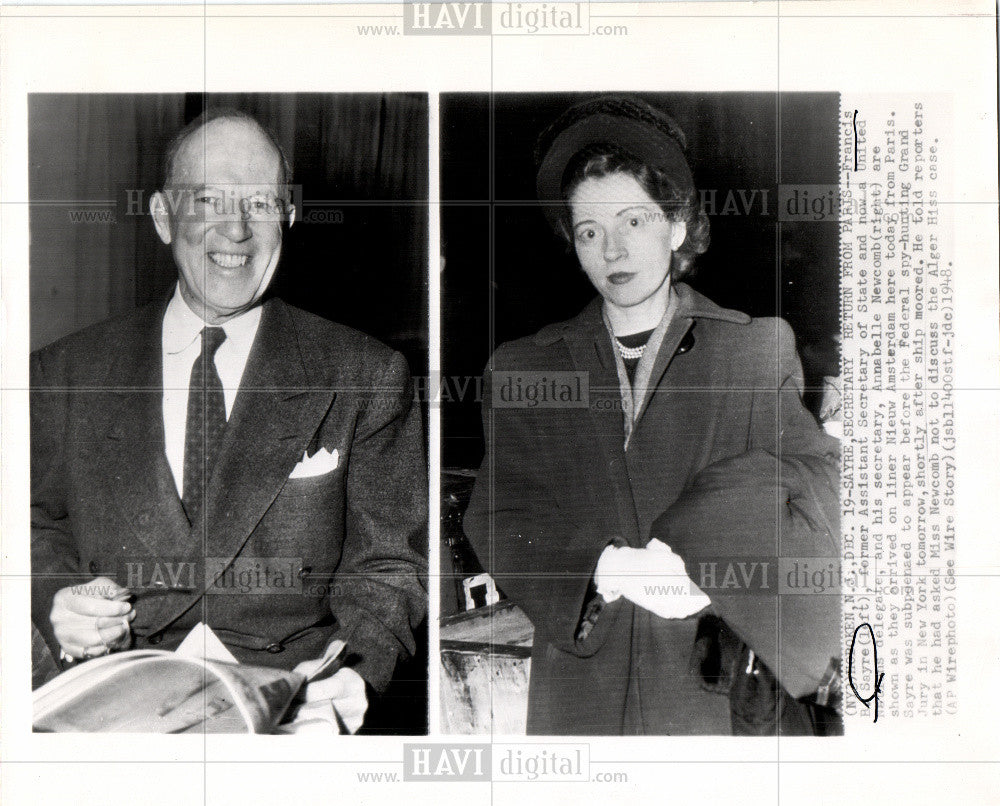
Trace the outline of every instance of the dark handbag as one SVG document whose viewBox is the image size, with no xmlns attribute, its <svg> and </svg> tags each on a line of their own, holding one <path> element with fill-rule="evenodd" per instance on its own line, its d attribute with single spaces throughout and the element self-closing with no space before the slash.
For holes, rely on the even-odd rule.
<svg viewBox="0 0 1000 806">
<path fill-rule="evenodd" d="M 690 666 L 690 672 L 697 677 L 702 688 L 722 695 L 729 694 L 732 735 L 773 736 L 841 735 L 843 731 L 842 721 L 833 703 L 819 704 L 812 698 L 794 699 L 784 689 L 768 666 L 717 616 L 708 613 L 699 620 Z"/>
</svg>

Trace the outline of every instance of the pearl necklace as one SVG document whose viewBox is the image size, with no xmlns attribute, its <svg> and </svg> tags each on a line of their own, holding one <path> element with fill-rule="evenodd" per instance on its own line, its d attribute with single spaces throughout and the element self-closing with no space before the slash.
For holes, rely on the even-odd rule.
<svg viewBox="0 0 1000 806">
<path fill-rule="evenodd" d="M 616 337 L 615 340 L 617 346 L 620 354 L 623 360 L 636 360 L 641 359 L 646 345 L 644 344 L 638 347 L 629 347 L 623 344 Z"/>
</svg>

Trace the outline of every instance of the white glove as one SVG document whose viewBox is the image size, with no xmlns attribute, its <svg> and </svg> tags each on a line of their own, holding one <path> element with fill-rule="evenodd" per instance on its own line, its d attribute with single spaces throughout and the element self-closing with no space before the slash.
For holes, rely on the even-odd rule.
<svg viewBox="0 0 1000 806">
<path fill-rule="evenodd" d="M 324 723 L 328 732 L 339 733 L 338 716 L 350 733 L 354 733 L 361 727 L 368 705 L 364 679 L 354 669 L 344 667 L 328 678 L 307 683 L 304 690 L 305 702 L 299 709 L 291 732 L 300 732 L 307 728 L 323 730 Z M 301 663 L 294 669 L 308 677 L 325 659 L 319 659 Z"/>
<path fill-rule="evenodd" d="M 608 546 L 600 557 L 594 576 L 597 590 L 609 603 L 623 596 L 635 604 L 663 618 L 682 619 L 698 612 L 710 604 L 710 600 L 687 575 L 682 558 L 676 554 L 663 542 L 653 539 L 642 549 Z"/>
</svg>

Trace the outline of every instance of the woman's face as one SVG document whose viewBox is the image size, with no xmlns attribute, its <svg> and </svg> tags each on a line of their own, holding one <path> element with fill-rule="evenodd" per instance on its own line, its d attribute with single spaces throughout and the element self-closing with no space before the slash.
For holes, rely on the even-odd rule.
<svg viewBox="0 0 1000 806">
<path fill-rule="evenodd" d="M 686 230 L 684 223 L 672 221 L 632 175 L 620 172 L 586 179 L 576 187 L 569 198 L 575 250 L 582 267 L 594 286 L 607 302 L 620 308 L 630 308 L 647 301 L 669 287 L 668 280 L 672 254 L 684 241 Z"/>
</svg>

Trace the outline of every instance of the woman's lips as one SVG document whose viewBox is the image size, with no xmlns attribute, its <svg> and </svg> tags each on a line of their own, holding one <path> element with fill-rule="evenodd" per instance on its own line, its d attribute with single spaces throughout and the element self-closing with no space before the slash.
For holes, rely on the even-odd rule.
<svg viewBox="0 0 1000 806">
<path fill-rule="evenodd" d="M 635 273 L 625 272 L 616 272 L 609 275 L 607 278 L 609 282 L 615 285 L 622 285 L 627 283 L 633 279 L 636 275 Z"/>
</svg>

